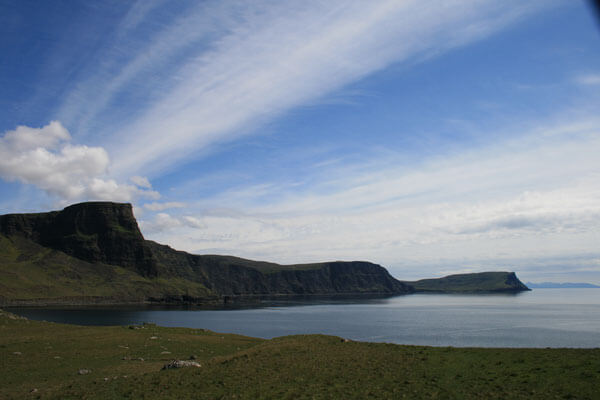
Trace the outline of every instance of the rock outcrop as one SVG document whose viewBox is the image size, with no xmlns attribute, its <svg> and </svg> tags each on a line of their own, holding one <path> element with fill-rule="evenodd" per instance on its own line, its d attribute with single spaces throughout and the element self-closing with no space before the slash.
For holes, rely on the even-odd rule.
<svg viewBox="0 0 600 400">
<path fill-rule="evenodd" d="M 426 279 L 412 282 L 396 280 L 380 265 L 362 261 L 343 262 L 339 261 L 309 264 L 283 265 L 228 256 L 190 254 L 144 239 L 133 213 L 131 204 L 104 202 L 89 202 L 70 206 L 61 211 L 32 214 L 9 214 L 0 216 L 0 260 L 6 267 L 4 282 L 0 282 L 0 304 L 18 304 L 13 295 L 24 287 L 30 288 L 29 298 L 36 302 L 50 298 L 59 299 L 63 303 L 92 302 L 138 302 L 142 299 L 170 303 L 218 303 L 232 299 L 254 296 L 291 295 L 343 295 L 366 294 L 391 295 L 417 292 L 515 292 L 529 290 L 516 276 L 514 272 L 493 272 L 453 275 L 437 279 Z M 28 270 L 42 271 L 39 282 L 29 279 Z M 47 284 L 56 279 L 61 281 L 54 287 Z M 15 268 L 24 270 L 21 274 L 14 274 Z"/>
<path fill-rule="evenodd" d="M 89 202 L 72 205 L 60 211 L 32 214 L 9 214 L 0 216 L 0 233 L 7 236 L 18 235 L 44 246 L 61 251 L 76 258 L 93 263 L 101 263 L 120 266 L 135 270 L 139 274 L 146 277 L 155 277 L 158 273 L 158 265 L 140 231 L 132 210 L 132 205 L 106 202 Z"/>
<path fill-rule="evenodd" d="M 8 238 L 17 236 L 47 248 L 62 252 L 77 259 L 105 268 L 109 265 L 125 268 L 147 278 L 167 281 L 178 290 L 170 292 L 168 288 L 152 296 L 152 301 L 181 302 L 200 302 L 207 297 L 226 299 L 231 297 L 283 295 L 382 294 L 400 294 L 413 292 L 413 287 L 394 279 L 383 266 L 363 261 L 343 262 L 339 261 L 301 265 L 282 265 L 227 256 L 207 255 L 193 255 L 144 239 L 133 214 L 132 205 L 106 202 L 89 202 L 70 206 L 61 211 L 35 214 L 9 214 L 0 216 L 0 233 Z M 206 288 L 206 293 L 199 297 L 187 295 L 186 282 Z"/>
<path fill-rule="evenodd" d="M 444 293 L 457 292 L 516 292 L 526 291 L 531 290 L 519 280 L 514 272 L 508 272 L 501 271 L 497 272 L 488 272 L 474 273 L 450 275 L 445 277 L 434 279 L 426 279 L 415 281 L 405 283 L 414 287 L 417 292 L 446 292 Z"/>
</svg>

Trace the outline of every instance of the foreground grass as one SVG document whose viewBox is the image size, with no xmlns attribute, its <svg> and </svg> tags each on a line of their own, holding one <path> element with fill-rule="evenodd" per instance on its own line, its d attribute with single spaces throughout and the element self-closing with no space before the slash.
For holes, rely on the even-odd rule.
<svg viewBox="0 0 600 400">
<path fill-rule="evenodd" d="M 243 399 L 268 398 L 280 399 L 365 398 L 424 398 L 505 399 L 509 398 L 558 399 L 597 399 L 600 392 L 600 349 L 513 349 L 443 348 L 348 342 L 336 337 L 317 335 L 291 336 L 267 340 L 211 332 L 197 329 L 169 328 L 147 325 L 140 329 L 124 327 L 83 327 L 25 320 L 0 310 L 0 399 L 32 398 L 89 399 L 152 398 Z M 203 367 L 160 370 L 171 359 L 189 359 L 192 354 Z M 80 376 L 79 369 L 91 370 Z"/>
</svg>

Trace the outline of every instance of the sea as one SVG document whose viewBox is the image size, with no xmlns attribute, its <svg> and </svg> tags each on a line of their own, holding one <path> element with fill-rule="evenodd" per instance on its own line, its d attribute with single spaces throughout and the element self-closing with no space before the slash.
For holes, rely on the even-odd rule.
<svg viewBox="0 0 600 400">
<path fill-rule="evenodd" d="M 235 305 L 217 309 L 203 309 L 191 307 L 158 307 L 154 306 L 114 307 L 8 308 L 8 310 L 31 319 L 83 325 L 123 325 L 154 323 L 162 326 L 200 328 L 225 333 L 233 333 L 267 339 L 284 335 L 313 334 L 333 335 L 357 341 L 380 342 L 413 345 L 469 347 L 600 348 L 600 289 L 562 289 L 541 289 L 513 294 L 415 294 L 390 297 L 312 298 L 265 299 L 252 304 Z"/>
</svg>

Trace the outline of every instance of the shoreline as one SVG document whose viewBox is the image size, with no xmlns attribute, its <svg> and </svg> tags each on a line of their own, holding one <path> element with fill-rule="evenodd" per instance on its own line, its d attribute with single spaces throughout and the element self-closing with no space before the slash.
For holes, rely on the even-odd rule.
<svg viewBox="0 0 600 400">
<path fill-rule="evenodd" d="M 305 299 L 309 300 L 330 299 L 350 299 L 387 298 L 419 294 L 468 295 L 516 295 L 532 291 L 532 289 L 525 290 L 517 289 L 500 289 L 498 290 L 472 290 L 468 291 L 452 290 L 419 290 L 409 293 L 400 293 L 396 294 L 367 292 L 363 293 L 291 294 L 261 294 L 231 295 L 218 297 L 200 298 L 188 296 L 168 296 L 161 298 L 150 298 L 135 300 L 119 299 L 97 296 L 84 296 L 56 298 L 14 299 L 0 298 L 0 307 L 47 307 L 70 306 L 150 306 L 154 305 L 177 306 L 214 307 L 233 305 L 257 304 L 265 300 L 293 300 Z"/>
<path fill-rule="evenodd" d="M 600 388 L 598 367 L 600 348 L 581 349 L 565 348 L 518 348 L 440 347 L 354 341 L 342 337 L 315 334 L 284 336 L 266 340 L 247 336 L 214 332 L 204 329 L 164 327 L 152 324 L 121 326 L 86 326 L 34 321 L 0 310 L 0 356 L 7 361 L 0 366 L 0 397 L 9 399 L 34 398 L 81 398 L 96 399 L 119 398 L 177 399 L 192 398 L 206 399 L 307 398 L 462 398 L 467 399 L 490 398 L 504 399 L 595 398 Z M 165 368 L 187 360 L 191 368 Z"/>
</svg>

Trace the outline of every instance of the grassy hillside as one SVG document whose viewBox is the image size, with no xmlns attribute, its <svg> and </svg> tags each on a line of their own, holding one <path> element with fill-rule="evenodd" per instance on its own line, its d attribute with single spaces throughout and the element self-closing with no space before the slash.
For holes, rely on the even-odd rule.
<svg viewBox="0 0 600 400">
<path fill-rule="evenodd" d="M 0 287 L 0 304 L 15 304 L 25 300 L 50 303 L 65 302 L 88 304 L 100 301 L 116 303 L 150 301 L 205 304 L 259 296 L 294 295 L 400 294 L 413 292 L 412 288 L 395 279 L 381 266 L 367 262 L 331 262 L 288 266 L 227 256 L 190 254 L 144 239 L 133 213 L 132 204 L 107 202 L 89 202 L 71 205 L 60 211 L 32 214 L 0 214 L 0 275 L 4 278 Z"/>
<path fill-rule="evenodd" d="M 0 303 L 7 299 L 17 303 L 21 301 L 25 303 L 40 299 L 51 302 L 64 303 L 84 301 L 90 303 L 107 301 L 112 302 L 140 302 L 151 296 L 159 297 L 165 293 L 208 297 L 212 293 L 200 283 L 186 281 L 176 278 L 146 278 L 130 270 L 116 266 L 101 264 L 92 264 L 70 256 L 62 252 L 44 247 L 18 236 L 8 237 L 0 234 Z"/>
<path fill-rule="evenodd" d="M 391 277 L 382 267 L 369 263 L 352 262 L 344 263 L 338 262 L 287 266 L 226 256 L 199 256 L 173 250 L 169 247 L 148 241 L 148 247 L 156 256 L 158 270 L 162 272 L 157 276 L 144 276 L 132 269 L 98 262 L 92 263 L 76 258 L 61 251 L 43 246 L 19 235 L 7 236 L 0 234 L 0 305 L 29 304 L 83 304 L 106 303 L 139 303 L 151 300 L 170 303 L 191 302 L 198 304 L 213 304 L 236 298 L 247 302 L 252 296 L 298 294 L 309 295 L 314 294 L 359 293 L 394 293 L 399 290 L 410 290 Z"/>
<path fill-rule="evenodd" d="M 509 292 L 529 290 L 516 276 L 514 272 L 484 272 L 480 273 L 458 274 L 435 279 L 425 279 L 416 281 L 404 282 L 414 287 L 419 292 L 500 292 L 504 291 Z"/>
<path fill-rule="evenodd" d="M 120 399 L 125 398 L 166 399 L 338 399 L 454 398 L 471 399 L 595 399 L 600 391 L 600 349 L 512 349 L 440 348 L 352 342 L 336 337 L 317 335 L 290 336 L 267 340 L 211 332 L 197 329 L 169 328 L 146 325 L 137 330 L 126 327 L 86 327 L 31 321 L 0 311 L 0 399 L 40 398 L 45 399 Z M 189 359 L 193 354 L 201 368 L 161 370 L 163 365 L 174 359 Z M 87 374 L 79 375 L 81 369 L 90 370 Z"/>
</svg>

